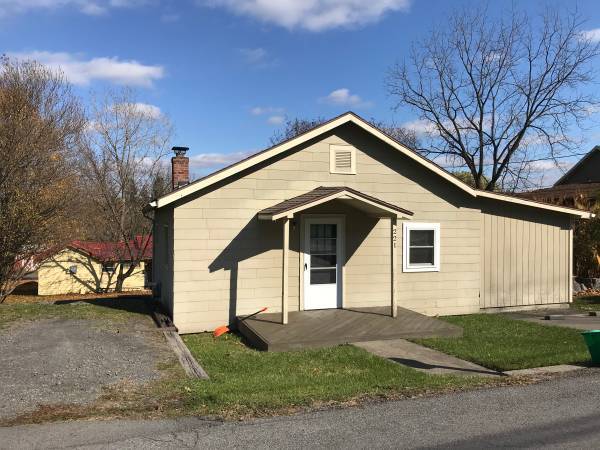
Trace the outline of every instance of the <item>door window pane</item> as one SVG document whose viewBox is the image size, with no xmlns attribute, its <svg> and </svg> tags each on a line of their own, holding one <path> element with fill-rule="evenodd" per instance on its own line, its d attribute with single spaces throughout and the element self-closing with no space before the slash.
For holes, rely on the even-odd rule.
<svg viewBox="0 0 600 450">
<path fill-rule="evenodd" d="M 310 250 L 311 254 L 329 254 L 336 253 L 336 239 L 324 238 L 310 238 Z"/>
<path fill-rule="evenodd" d="M 330 267 L 336 267 L 336 254 L 330 255 L 311 255 L 311 267 L 317 268 Z"/>
<path fill-rule="evenodd" d="M 310 279 L 310 283 L 314 285 L 315 284 L 332 284 L 336 283 L 336 268 L 330 269 L 311 269 Z"/>
<path fill-rule="evenodd" d="M 310 224 L 310 238 L 337 238 L 337 224 Z"/>
</svg>

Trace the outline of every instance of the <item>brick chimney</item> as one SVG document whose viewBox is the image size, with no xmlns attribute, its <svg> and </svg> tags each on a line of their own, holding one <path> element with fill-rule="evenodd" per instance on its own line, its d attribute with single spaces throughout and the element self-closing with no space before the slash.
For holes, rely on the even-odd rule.
<svg viewBox="0 0 600 450">
<path fill-rule="evenodd" d="M 171 161 L 172 165 L 172 189 L 174 190 L 185 185 L 189 183 L 189 158 L 185 156 L 185 155 L 189 148 L 187 147 L 173 147 L 172 149 L 176 156 L 172 157 Z"/>
</svg>

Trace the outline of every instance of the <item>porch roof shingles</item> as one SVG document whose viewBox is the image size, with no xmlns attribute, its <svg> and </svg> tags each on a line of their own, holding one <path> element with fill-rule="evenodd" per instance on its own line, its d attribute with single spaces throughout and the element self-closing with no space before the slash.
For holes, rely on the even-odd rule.
<svg viewBox="0 0 600 450">
<path fill-rule="evenodd" d="M 363 201 L 377 205 L 387 210 L 391 210 L 402 214 L 412 216 L 414 213 L 406 209 L 361 192 L 349 187 L 342 186 L 328 187 L 320 186 L 308 192 L 286 200 L 264 209 L 258 212 L 259 218 L 262 217 L 274 218 L 283 214 L 301 209 L 305 209 L 316 203 L 328 198 L 332 196 L 332 200 L 342 195 L 346 194 Z"/>
</svg>

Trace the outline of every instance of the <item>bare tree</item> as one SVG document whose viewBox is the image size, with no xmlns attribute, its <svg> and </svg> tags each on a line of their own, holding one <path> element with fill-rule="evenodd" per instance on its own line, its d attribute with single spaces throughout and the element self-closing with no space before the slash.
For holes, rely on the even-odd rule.
<svg viewBox="0 0 600 450">
<path fill-rule="evenodd" d="M 0 64 L 0 304 L 10 294 L 22 276 L 35 268 L 35 257 L 42 250 L 65 239 L 74 222 L 68 211 L 73 187 L 76 183 L 76 173 L 73 169 L 73 151 L 77 144 L 85 122 L 78 99 L 72 94 L 70 86 L 61 74 L 47 69 L 33 61 L 19 62 L 3 57 Z"/>
<path fill-rule="evenodd" d="M 529 160 L 552 159 L 577 145 L 570 133 L 570 126 L 581 126 L 597 102 L 583 88 L 595 79 L 590 63 L 598 54 L 600 47 L 580 31 L 582 23 L 576 14 L 569 14 L 566 19 L 561 17 L 560 12 L 547 10 L 538 18 L 531 18 L 523 11 L 512 10 L 500 19 L 488 15 L 486 10 L 469 8 L 449 16 L 447 29 L 435 29 L 429 38 L 413 46 L 410 59 L 390 69 L 387 81 L 388 91 L 398 99 L 397 107 L 407 104 L 417 111 L 431 138 L 429 156 L 440 157 L 457 167 L 466 167 L 471 174 L 476 188 L 492 190 L 499 185 L 514 188 L 527 183 L 532 167 Z"/>
<path fill-rule="evenodd" d="M 397 125 L 393 123 L 388 123 L 371 118 L 369 121 L 371 124 L 385 133 L 389 136 L 411 149 L 416 150 L 420 148 L 420 142 L 416 132 L 411 129 Z"/>
<path fill-rule="evenodd" d="M 282 128 L 278 130 L 276 130 L 270 139 L 270 144 L 275 145 L 293 138 L 310 130 L 327 121 L 323 117 L 318 117 L 314 119 L 295 118 L 291 119 L 288 118 Z"/>
<path fill-rule="evenodd" d="M 271 145 L 275 145 L 287 140 L 291 139 L 324 123 L 327 120 L 321 117 L 313 119 L 305 119 L 301 118 L 287 119 L 282 129 L 276 130 L 270 140 Z M 391 124 L 371 118 L 369 121 L 372 125 L 378 128 L 396 140 L 413 149 L 418 148 L 419 142 L 416 133 L 412 130 L 393 124 Z"/>
<path fill-rule="evenodd" d="M 122 292 L 124 280 L 132 275 L 144 256 L 148 245 L 152 224 L 142 212 L 143 208 L 156 195 L 164 193 L 166 176 L 164 160 L 172 133 L 172 127 L 169 119 L 154 108 L 136 101 L 134 92 L 128 88 L 118 92 L 109 91 L 100 99 L 94 98 L 86 143 L 82 154 L 81 171 L 85 177 L 89 198 L 98 214 L 96 220 L 101 240 L 120 243 L 117 247 L 119 262 L 116 275 L 115 289 Z"/>
</svg>

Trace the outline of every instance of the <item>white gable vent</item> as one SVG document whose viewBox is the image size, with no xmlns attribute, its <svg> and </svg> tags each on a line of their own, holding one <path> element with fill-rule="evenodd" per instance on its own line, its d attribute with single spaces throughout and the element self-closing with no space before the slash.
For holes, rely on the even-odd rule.
<svg viewBox="0 0 600 450">
<path fill-rule="evenodd" d="M 330 173 L 349 174 L 356 174 L 356 150 L 353 146 L 347 145 L 330 145 Z"/>
</svg>

